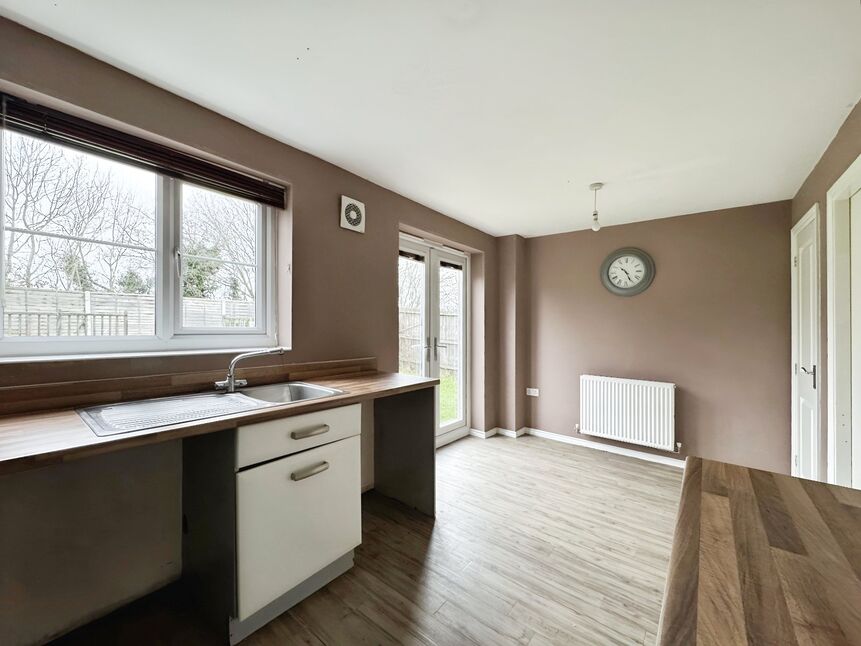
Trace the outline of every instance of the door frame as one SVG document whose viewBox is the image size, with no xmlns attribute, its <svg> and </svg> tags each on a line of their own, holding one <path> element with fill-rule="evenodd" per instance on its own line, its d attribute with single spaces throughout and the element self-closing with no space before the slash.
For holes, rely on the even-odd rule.
<svg viewBox="0 0 861 646">
<path fill-rule="evenodd" d="M 851 292 L 850 198 L 861 188 L 861 156 L 860 155 L 826 193 L 827 360 L 827 404 L 828 418 L 827 441 L 827 482 L 845 486 L 861 486 L 861 442 L 853 443 L 852 389 Z"/>
<path fill-rule="evenodd" d="M 799 469 L 798 461 L 799 453 L 799 432 L 798 387 L 799 373 L 798 340 L 800 315 L 798 297 L 798 236 L 800 231 L 812 223 L 814 227 L 814 246 L 816 250 L 815 285 L 814 299 L 815 305 L 814 326 L 815 324 L 814 345 L 815 364 L 817 371 L 821 369 L 821 316 L 819 250 L 819 235 L 820 217 L 818 203 L 814 205 L 792 228 L 790 234 L 791 300 L 791 464 L 791 474 L 797 477 Z M 816 437 L 814 441 L 813 479 L 819 480 L 821 472 L 821 443 L 822 439 L 821 418 L 821 388 L 817 387 L 815 407 L 816 427 Z"/>
<path fill-rule="evenodd" d="M 457 439 L 469 431 L 471 419 L 471 341 L 469 333 L 471 326 L 471 293 L 470 254 L 457 248 L 401 231 L 399 235 L 399 245 L 397 249 L 413 253 L 424 254 L 432 250 L 455 257 L 463 262 L 464 300 L 464 315 L 462 321 L 461 337 L 463 346 L 464 391 L 463 396 L 463 420 L 461 424 L 453 423 L 440 428 L 439 393 L 439 386 L 434 387 L 436 391 L 435 404 L 435 423 L 437 446 L 441 446 L 452 439 Z M 437 282 L 438 278 L 431 278 L 430 258 L 426 255 L 426 294 L 431 292 L 431 285 Z M 424 307 L 426 320 L 430 320 L 436 309 L 426 295 Z M 425 363 L 431 349 L 425 348 Z"/>
</svg>

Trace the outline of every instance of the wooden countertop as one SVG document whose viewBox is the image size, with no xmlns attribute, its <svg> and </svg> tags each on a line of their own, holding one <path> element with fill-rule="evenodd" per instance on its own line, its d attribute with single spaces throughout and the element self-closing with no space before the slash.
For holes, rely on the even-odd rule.
<svg viewBox="0 0 861 646">
<path fill-rule="evenodd" d="M 440 380 L 415 377 L 397 373 L 367 371 L 338 376 L 317 377 L 309 381 L 324 386 L 342 390 L 343 394 L 309 401 L 270 406 L 262 409 L 142 431 L 104 437 L 97 436 L 73 409 L 0 417 L 0 475 L 107 452 L 233 428 L 239 425 L 286 417 L 350 404 L 430 387 L 438 384 Z"/>
<path fill-rule="evenodd" d="M 861 491 L 718 462 L 688 457 L 659 632 L 659 644 L 664 646 L 725 645 L 753 645 L 861 644 Z"/>
</svg>

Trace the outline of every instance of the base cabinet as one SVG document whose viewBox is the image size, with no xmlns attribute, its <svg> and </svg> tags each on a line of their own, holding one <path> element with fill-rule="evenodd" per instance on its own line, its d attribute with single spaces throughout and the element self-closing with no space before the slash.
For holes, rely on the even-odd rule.
<svg viewBox="0 0 861 646">
<path fill-rule="evenodd" d="M 360 406 L 354 405 L 248 426 L 232 431 L 185 439 L 183 446 L 183 579 L 202 612 L 225 638 L 225 644 L 239 641 L 352 566 L 352 552 L 361 542 L 361 507 Z M 306 436 L 308 440 L 295 441 L 295 436 Z M 260 456 L 253 464 L 250 456 Z"/>
<path fill-rule="evenodd" d="M 358 546 L 361 542 L 360 481 L 360 437 L 354 436 L 241 471 L 236 475 L 237 617 L 244 620 Z"/>
</svg>

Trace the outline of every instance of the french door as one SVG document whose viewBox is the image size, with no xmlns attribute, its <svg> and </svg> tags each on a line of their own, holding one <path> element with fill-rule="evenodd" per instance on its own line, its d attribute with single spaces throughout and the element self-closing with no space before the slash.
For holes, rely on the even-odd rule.
<svg viewBox="0 0 861 646">
<path fill-rule="evenodd" d="M 468 311 L 468 257 L 455 251 L 402 237 L 398 262 L 399 306 L 399 372 L 441 379 L 437 391 L 437 436 L 464 428 L 468 420 L 466 331 Z"/>
</svg>

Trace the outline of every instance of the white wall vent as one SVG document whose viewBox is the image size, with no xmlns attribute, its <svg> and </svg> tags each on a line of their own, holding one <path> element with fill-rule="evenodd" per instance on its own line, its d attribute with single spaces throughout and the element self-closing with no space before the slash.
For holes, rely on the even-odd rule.
<svg viewBox="0 0 861 646">
<path fill-rule="evenodd" d="M 340 213 L 341 223 L 341 227 L 355 232 L 364 233 L 365 227 L 365 205 L 361 202 L 352 198 L 341 195 L 341 208 Z"/>
</svg>

